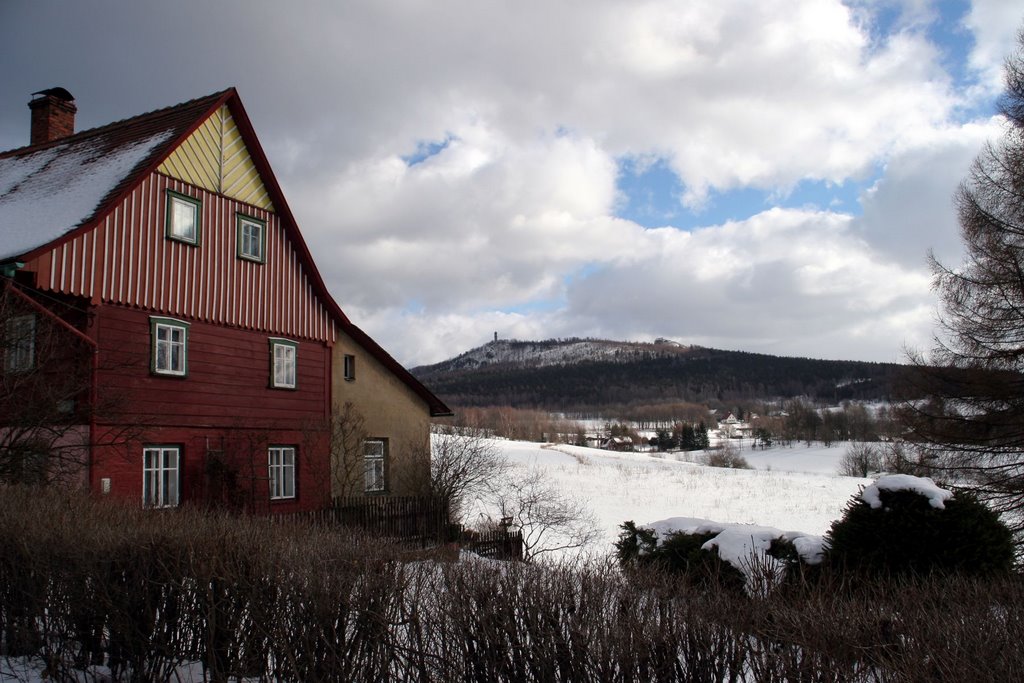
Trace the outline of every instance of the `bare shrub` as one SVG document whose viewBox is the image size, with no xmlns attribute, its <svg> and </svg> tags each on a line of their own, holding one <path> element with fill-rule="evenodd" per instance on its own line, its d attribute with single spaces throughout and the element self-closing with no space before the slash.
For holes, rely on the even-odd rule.
<svg viewBox="0 0 1024 683">
<path fill-rule="evenodd" d="M 431 439 L 431 470 L 430 477 L 432 493 L 447 501 L 453 519 L 461 519 L 464 503 L 468 498 L 489 495 L 509 470 L 509 463 L 486 433 L 478 429 L 435 426 Z"/>
<path fill-rule="evenodd" d="M 872 443 L 851 443 L 839 464 L 838 473 L 843 476 L 860 477 L 867 477 L 872 474 L 882 471 L 883 458 L 879 448 Z"/>
<path fill-rule="evenodd" d="M 508 681 L 589 681 L 818 680 L 823 681 L 1016 680 L 1024 665 L 1024 587 L 1018 577 L 879 580 L 852 585 L 840 574 L 826 571 L 815 580 L 786 582 L 774 591 L 748 595 L 710 583 L 695 588 L 666 573 L 639 568 L 623 572 L 606 563 L 573 566 L 476 561 L 405 561 L 398 550 L 378 540 L 302 525 L 181 509 L 156 513 L 40 489 L 0 487 L 0 665 L 6 673 L 28 660 L 30 680 L 91 680 L 87 665 L 107 666 L 114 681 L 175 681 L 187 665 L 202 664 L 204 680 L 303 681 L 325 680 Z"/>
<path fill-rule="evenodd" d="M 530 562 L 542 556 L 580 549 L 590 544 L 599 533 L 595 519 L 587 506 L 582 502 L 566 494 L 552 482 L 543 469 L 534 467 L 522 472 L 516 472 L 505 477 L 493 493 L 493 503 L 498 510 L 504 526 L 523 533 L 523 560 Z"/>
<path fill-rule="evenodd" d="M 742 456 L 737 448 L 732 443 L 725 443 L 719 448 L 707 451 L 698 457 L 698 462 L 706 466 L 739 469 L 752 469 L 747 460 Z"/>
</svg>

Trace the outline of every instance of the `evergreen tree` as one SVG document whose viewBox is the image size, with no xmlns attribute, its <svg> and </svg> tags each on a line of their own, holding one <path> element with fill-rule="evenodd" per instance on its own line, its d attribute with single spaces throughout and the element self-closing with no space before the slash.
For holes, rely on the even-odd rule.
<svg viewBox="0 0 1024 683">
<path fill-rule="evenodd" d="M 931 359 L 914 358 L 917 372 L 910 377 L 910 393 L 927 393 L 929 401 L 905 401 L 902 415 L 915 440 L 922 445 L 924 461 L 940 472 L 946 471 L 970 482 L 974 490 L 995 509 L 1004 513 L 1021 540 L 1024 532 L 1024 371 L 1024 31 L 1018 37 L 1018 50 L 1005 64 L 1006 91 L 998 104 L 1007 125 L 1000 141 L 985 146 L 955 197 L 967 260 L 958 267 L 948 267 L 931 258 L 936 288 L 941 302 L 940 331 Z"/>
<path fill-rule="evenodd" d="M 704 422 L 702 420 L 696 429 L 695 440 L 696 450 L 707 450 L 710 446 L 710 442 L 707 428 Z"/>
</svg>

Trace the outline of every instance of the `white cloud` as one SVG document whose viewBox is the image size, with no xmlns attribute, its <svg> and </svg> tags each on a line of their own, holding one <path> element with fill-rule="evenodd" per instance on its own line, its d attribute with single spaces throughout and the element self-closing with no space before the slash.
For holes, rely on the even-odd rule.
<svg viewBox="0 0 1024 683">
<path fill-rule="evenodd" d="M 1019 31 L 1024 30 L 1024 10 L 1017 4 L 1003 0 L 972 0 L 970 9 L 964 21 L 967 28 L 974 34 L 975 42 L 970 54 L 969 65 L 981 75 L 982 94 L 989 96 L 997 94 L 1003 90 L 1003 75 L 1002 71 L 1005 60 L 1016 48 L 1016 37 Z"/>
<path fill-rule="evenodd" d="M 300 203 L 317 207 L 317 214 L 305 217 L 310 223 L 331 225 L 330 232 L 314 232 L 309 240 L 315 244 L 321 266 L 343 301 L 356 306 L 395 306 L 410 298 L 431 309 L 471 310 L 486 306 L 511 306 L 555 294 L 563 276 L 587 262 L 629 249 L 638 227 L 609 217 L 615 194 L 616 164 L 594 141 L 569 134 L 541 134 L 528 143 L 513 144 L 500 132 L 479 121 L 453 130 L 451 143 L 438 154 L 410 167 L 395 155 L 352 164 L 324 185 L 308 185 L 299 192 Z"/>
<path fill-rule="evenodd" d="M 38 91 L 60 72 L 79 98 L 80 122 L 92 126 L 236 84 L 327 284 L 350 316 L 408 364 L 435 361 L 488 339 L 495 329 L 505 336 L 672 336 L 727 348 L 893 360 L 904 340 L 926 339 L 931 298 L 922 256 L 930 246 L 945 258 L 959 254 L 950 195 L 993 124 L 958 124 L 965 97 L 991 97 L 993 89 L 957 93 L 926 30 L 937 14 L 926 0 L 764 0 L 755 3 L 718 0 L 583 0 L 509 3 L 454 0 L 440 4 L 380 0 L 371 3 L 181 2 L 174 4 L 96 2 L 80 6 L 43 0 L 15 5 L 12 16 L 27 27 L 45 25 L 54 50 L 39 52 L 38 37 L 0 21 L 0 59 L 25 66 L 11 74 L 10 90 Z M 861 181 L 883 172 L 863 199 L 864 216 L 775 209 L 746 220 L 687 233 L 671 227 L 651 231 L 615 217 L 618 160 L 663 159 L 685 185 L 681 213 L 731 189 L 755 188 L 779 198 L 804 181 Z M 970 63 L 992 83 L 1021 18 L 1001 0 L 975 0 L 964 23 L 977 39 Z M 11 119 L 28 122 L 23 102 L 0 102 L 1 135 Z M 449 141 L 437 154 L 411 166 L 402 160 L 429 142 Z M 894 6 L 900 15 L 888 34 L 880 35 L 876 12 Z M 171 37 L 189 34 L 188 51 Z M 124 62 L 124 40 L 137 58 Z M 208 21 L 191 21 L 199 9 Z"/>
<path fill-rule="evenodd" d="M 644 262 L 602 269 L 570 290 L 567 315 L 582 326 L 597 324 L 632 337 L 672 336 L 705 344 L 763 351 L 783 349 L 820 356 L 827 353 L 889 360 L 905 341 L 891 336 L 865 339 L 862 331 L 871 326 L 901 328 L 897 322 L 929 299 L 928 275 L 881 262 L 871 248 L 851 231 L 852 218 L 832 213 L 774 209 L 741 222 L 703 229 L 689 235 L 665 233 L 658 236 L 659 245 Z M 821 339 L 844 339 L 821 348 Z"/>
<path fill-rule="evenodd" d="M 744 221 L 706 228 L 691 233 L 670 229 L 643 232 L 630 258 L 614 261 L 568 285 L 564 307 L 527 316 L 490 311 L 436 316 L 393 310 L 369 317 L 368 328 L 382 333 L 411 364 L 433 362 L 488 340 L 493 329 L 503 337 L 534 338 L 589 336 L 648 340 L 661 336 L 714 347 L 795 355 L 901 361 L 903 346 L 926 346 L 933 305 L 928 274 L 921 269 L 906 269 L 883 260 L 855 233 L 853 217 L 834 213 L 773 209 Z"/>
<path fill-rule="evenodd" d="M 856 220 L 854 228 L 884 258 L 893 260 L 908 268 L 920 267 L 924 264 L 927 250 L 931 250 L 943 262 L 954 266 L 962 256 L 959 229 L 953 198 L 959 185 L 967 175 L 971 164 L 987 140 L 996 140 L 1002 131 L 1000 118 L 994 118 L 988 121 L 921 131 L 889 159 L 882 177 L 862 196 L 863 215 Z"/>
</svg>

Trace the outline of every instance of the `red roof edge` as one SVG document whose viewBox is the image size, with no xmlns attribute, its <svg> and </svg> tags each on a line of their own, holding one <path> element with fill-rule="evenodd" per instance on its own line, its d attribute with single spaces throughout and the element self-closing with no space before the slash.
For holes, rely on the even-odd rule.
<svg viewBox="0 0 1024 683">
<path fill-rule="evenodd" d="M 454 412 L 406 369 L 392 357 L 367 334 L 350 322 L 341 327 L 350 336 L 374 356 L 380 362 L 402 380 L 418 395 L 428 403 L 431 417 L 440 417 L 453 416 Z"/>
<path fill-rule="evenodd" d="M 235 89 L 231 88 L 229 97 L 226 102 L 238 127 L 242 134 L 251 157 L 263 181 L 267 185 L 276 211 L 281 218 L 281 223 L 296 246 L 309 269 L 314 285 L 326 300 L 330 301 L 336 309 L 336 313 L 346 324 L 350 321 L 333 300 L 317 268 L 283 192 L 271 167 L 253 126 Z"/>
</svg>

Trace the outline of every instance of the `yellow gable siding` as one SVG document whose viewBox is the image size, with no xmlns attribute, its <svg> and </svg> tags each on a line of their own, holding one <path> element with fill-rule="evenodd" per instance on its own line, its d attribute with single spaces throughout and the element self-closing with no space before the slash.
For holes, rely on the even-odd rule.
<svg viewBox="0 0 1024 683">
<path fill-rule="evenodd" d="M 268 194 L 226 104 L 212 115 L 167 158 L 158 171 L 174 178 L 270 211 L 274 210 Z"/>
</svg>

